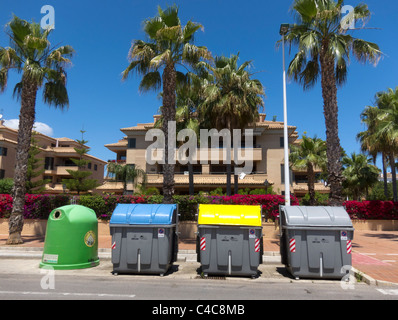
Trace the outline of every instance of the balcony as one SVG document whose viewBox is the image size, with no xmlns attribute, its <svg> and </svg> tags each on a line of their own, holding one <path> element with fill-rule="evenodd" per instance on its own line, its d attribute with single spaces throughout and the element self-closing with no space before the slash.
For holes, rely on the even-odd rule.
<svg viewBox="0 0 398 320">
<path fill-rule="evenodd" d="M 191 159 L 199 163 L 201 161 L 207 161 L 209 164 L 212 160 L 216 161 L 218 160 L 220 164 L 227 159 L 227 149 L 223 148 L 198 148 L 195 155 L 193 155 Z M 238 158 L 242 161 L 246 160 L 258 161 L 262 161 L 262 148 L 238 148 Z M 163 149 L 156 149 L 152 150 L 151 157 L 153 161 L 160 161 L 163 154 Z M 181 159 L 178 154 L 178 150 L 175 150 L 174 159 L 180 160 Z M 231 161 L 235 160 L 234 159 L 234 153 L 232 148 L 231 151 Z"/>
<path fill-rule="evenodd" d="M 216 173 L 212 174 L 194 174 L 193 176 L 195 185 L 226 185 L 227 179 L 227 175 L 224 173 Z M 273 184 L 268 178 L 267 174 L 263 173 L 254 173 L 254 174 L 245 175 L 244 179 L 239 179 L 239 185 L 252 185 L 260 187 L 264 187 L 264 182 L 268 179 L 269 184 Z M 154 186 L 162 186 L 163 182 L 163 173 L 158 173 L 154 174 L 150 172 L 147 176 L 147 184 Z M 182 173 L 177 173 L 174 175 L 175 185 L 189 185 L 189 175 Z M 232 175 L 231 180 L 232 184 L 234 179 Z"/>
<path fill-rule="evenodd" d="M 308 186 L 307 182 L 299 181 L 301 182 L 294 182 L 292 186 L 295 194 L 304 194 L 308 193 Z M 324 193 L 328 193 L 330 192 L 330 188 L 326 186 L 325 185 L 324 183 L 320 182 L 316 182 L 314 186 L 316 192 Z"/>
</svg>

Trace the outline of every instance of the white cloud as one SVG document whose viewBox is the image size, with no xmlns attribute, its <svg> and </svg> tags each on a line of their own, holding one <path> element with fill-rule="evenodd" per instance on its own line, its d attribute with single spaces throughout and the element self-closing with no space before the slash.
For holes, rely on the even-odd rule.
<svg viewBox="0 0 398 320">
<path fill-rule="evenodd" d="M 33 127 L 35 131 L 37 131 L 45 135 L 52 136 L 53 134 L 53 130 L 51 127 L 44 123 L 40 122 L 35 122 Z M 17 130 L 19 125 L 19 120 L 17 119 L 12 119 L 8 120 L 5 120 L 4 122 L 4 126 Z"/>
</svg>

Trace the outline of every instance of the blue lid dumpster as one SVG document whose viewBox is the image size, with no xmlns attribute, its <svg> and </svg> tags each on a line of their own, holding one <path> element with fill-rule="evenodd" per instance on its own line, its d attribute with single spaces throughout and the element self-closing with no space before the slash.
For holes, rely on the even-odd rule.
<svg viewBox="0 0 398 320">
<path fill-rule="evenodd" d="M 177 259 L 178 247 L 177 224 L 178 226 L 178 213 L 177 205 L 173 204 L 118 204 L 115 209 L 110 220 L 110 232 L 112 236 L 112 254 L 113 274 L 124 273 L 147 274 L 159 274 L 163 276 Z"/>
</svg>

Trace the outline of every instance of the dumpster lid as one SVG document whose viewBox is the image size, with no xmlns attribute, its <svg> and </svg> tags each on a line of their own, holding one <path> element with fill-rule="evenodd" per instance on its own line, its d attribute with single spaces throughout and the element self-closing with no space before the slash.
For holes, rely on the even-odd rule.
<svg viewBox="0 0 398 320">
<path fill-rule="evenodd" d="M 177 208 L 177 204 L 118 204 L 113 212 L 110 220 L 110 224 L 144 225 L 170 225 L 176 223 L 176 218 L 174 214 Z"/>
<path fill-rule="evenodd" d="M 261 206 L 245 205 L 228 205 L 206 204 L 200 204 L 199 207 L 198 220 L 198 224 L 213 225 L 228 225 L 251 226 L 261 226 Z"/>
<path fill-rule="evenodd" d="M 281 206 L 281 210 L 285 213 L 285 220 L 287 226 L 311 226 L 352 227 L 352 222 L 346 210 L 342 207 L 302 206 Z"/>
</svg>

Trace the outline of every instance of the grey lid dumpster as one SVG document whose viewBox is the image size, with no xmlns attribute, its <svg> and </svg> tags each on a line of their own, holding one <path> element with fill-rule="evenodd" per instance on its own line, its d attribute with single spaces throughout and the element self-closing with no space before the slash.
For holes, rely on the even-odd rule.
<svg viewBox="0 0 398 320">
<path fill-rule="evenodd" d="M 281 206 L 279 218 L 280 226 L 280 247 L 282 263 L 286 265 L 288 271 L 296 278 L 319 278 L 340 279 L 344 277 L 351 268 L 352 264 L 351 254 L 354 229 L 350 218 L 344 207 L 316 207 L 294 206 Z"/>
<path fill-rule="evenodd" d="M 136 273 L 159 274 L 163 276 L 168 270 L 177 257 L 178 249 L 178 238 L 177 234 L 178 216 L 178 209 L 176 204 L 118 204 L 113 213 L 110 222 L 110 232 L 112 236 L 112 244 L 111 248 L 112 254 L 113 273 Z"/>
<path fill-rule="evenodd" d="M 258 273 L 258 269 L 262 256 L 262 237 L 261 206 L 237 205 L 222 205 L 200 204 L 198 212 L 198 226 L 197 249 L 198 260 L 201 264 L 201 268 L 205 277 L 210 274 L 223 275 L 238 275 L 255 277 Z"/>
</svg>

